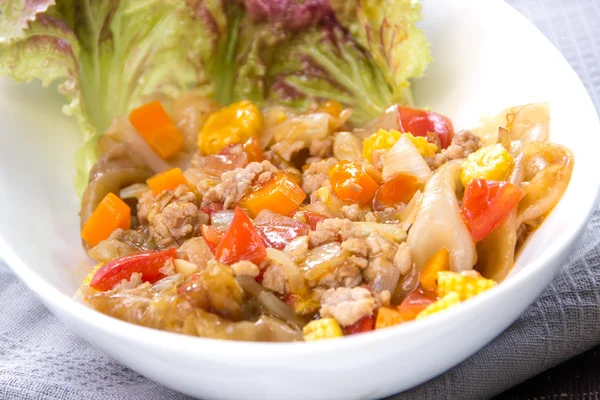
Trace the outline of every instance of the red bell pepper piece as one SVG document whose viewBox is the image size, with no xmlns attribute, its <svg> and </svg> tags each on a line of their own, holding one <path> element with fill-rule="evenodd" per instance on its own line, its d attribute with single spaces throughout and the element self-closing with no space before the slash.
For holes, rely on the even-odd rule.
<svg viewBox="0 0 600 400">
<path fill-rule="evenodd" d="M 481 240 L 495 229 L 507 218 L 510 213 L 523 197 L 526 192 L 508 182 L 479 179 L 474 179 L 468 186 L 465 191 L 463 198 L 461 212 L 475 242 L 479 242 Z"/>
<path fill-rule="evenodd" d="M 230 265 L 241 260 L 248 260 L 258 265 L 266 256 L 266 249 L 263 241 L 253 225 L 251 220 L 240 207 L 236 207 L 231 225 L 216 249 L 215 254 L 215 258 L 222 263 Z"/>
<path fill-rule="evenodd" d="M 100 291 L 108 291 L 124 279 L 128 280 L 133 273 L 142 273 L 142 282 L 148 282 L 153 283 L 159 280 L 165 276 L 160 270 L 168 260 L 176 257 L 176 248 L 170 249 L 158 252 L 150 251 L 138 252 L 122 257 L 113 260 L 100 267 L 91 280 L 90 285 L 93 289 Z"/>
<path fill-rule="evenodd" d="M 403 301 L 397 308 L 400 313 L 403 320 L 408 321 L 415 319 L 417 315 L 427 307 L 427 306 L 436 301 L 436 299 L 426 294 L 420 289 L 415 289 L 407 295 L 407 296 Z"/>
<path fill-rule="evenodd" d="M 355 323 L 349 326 L 343 328 L 344 335 L 349 335 L 367 332 L 374 330 L 375 324 L 375 318 L 373 314 L 369 316 L 365 316 Z"/>
<path fill-rule="evenodd" d="M 412 133 L 413 136 L 420 136 L 427 137 L 429 132 L 437 133 L 441 143 L 441 147 L 445 149 L 450 145 L 454 134 L 454 129 L 451 120 L 441 114 L 421 109 L 409 107 L 398 107 L 398 119 L 403 131 Z"/>
<path fill-rule="evenodd" d="M 201 225 L 201 232 L 202 236 L 207 244 L 212 253 L 215 254 L 216 250 L 218 246 L 221 242 L 225 234 L 225 232 L 208 225 Z"/>
</svg>

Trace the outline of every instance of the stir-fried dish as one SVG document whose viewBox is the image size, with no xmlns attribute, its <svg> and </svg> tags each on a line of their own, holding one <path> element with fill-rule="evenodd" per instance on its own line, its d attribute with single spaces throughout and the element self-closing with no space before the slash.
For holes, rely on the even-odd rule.
<svg viewBox="0 0 600 400">
<path fill-rule="evenodd" d="M 143 0 L 82 2 L 76 6 L 68 0 L 41 0 L 34 2 L 0 4 L 0 72 L 25 82 L 37 77 L 46 84 L 54 81 L 69 100 L 64 112 L 76 116 L 85 140 L 76 157 L 76 186 L 82 193 L 80 216 L 82 245 L 97 264 L 82 284 L 78 297 L 99 312 L 139 325 L 196 336 L 247 341 L 307 341 L 346 336 L 408 323 L 457 305 L 497 285 L 511 272 L 518 250 L 552 210 L 568 187 L 574 161 L 570 150 L 549 141 L 549 105 L 531 104 L 507 109 L 503 122 L 481 137 L 476 130 L 457 130 L 447 116 L 414 106 L 409 79 L 422 75 L 430 59 L 427 41 L 415 24 L 421 13 L 416 0 L 216 1 Z"/>
<path fill-rule="evenodd" d="M 136 108 L 127 119 L 118 119 L 101 141 L 103 156 L 94 167 L 82 202 L 82 238 L 90 256 L 99 263 L 82 287 L 83 298 L 96 310 L 138 324 L 193 335 L 241 340 L 281 341 L 335 337 L 379 329 L 417 319 L 451 307 L 497 285 L 511 269 L 518 248 L 558 202 L 568 184 L 573 163 L 570 151 L 548 141 L 548 112 L 546 104 L 532 104 L 510 110 L 495 143 L 486 144 L 471 130 L 455 132 L 451 120 L 437 113 L 404 106 L 392 106 L 380 118 L 360 127 L 348 123 L 352 111 L 331 100 L 303 113 L 279 106 L 261 109 L 247 100 L 221 108 L 203 97 L 185 95 L 174 104 L 173 115 L 185 115 L 174 120 L 157 101 Z M 127 141 L 137 135 L 160 161 L 186 151 L 186 141 L 196 152 L 184 168 L 176 167 L 155 173 Z M 116 181 L 121 191 L 111 190 Z"/>
</svg>

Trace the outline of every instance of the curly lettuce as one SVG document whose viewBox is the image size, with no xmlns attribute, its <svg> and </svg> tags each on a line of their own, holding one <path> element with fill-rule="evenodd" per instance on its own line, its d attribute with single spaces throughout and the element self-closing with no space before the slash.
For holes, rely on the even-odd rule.
<svg viewBox="0 0 600 400">
<path fill-rule="evenodd" d="M 55 82 L 67 99 L 64 112 L 78 119 L 84 142 L 76 157 L 76 188 L 80 193 L 87 183 L 88 171 L 97 159 L 95 144 L 114 118 L 128 113 L 149 98 L 173 97 L 182 91 L 196 88 L 224 105 L 242 99 L 249 99 L 261 105 L 277 102 L 303 109 L 323 99 L 335 99 L 354 109 L 353 122 L 361 123 L 377 116 L 393 102 L 410 102 L 409 78 L 421 76 L 430 59 L 427 41 L 415 24 L 420 17 L 420 9 L 415 0 L 62 0 L 0 0 L 0 75 L 8 75 L 19 81 L 39 79 L 45 87 Z"/>
</svg>

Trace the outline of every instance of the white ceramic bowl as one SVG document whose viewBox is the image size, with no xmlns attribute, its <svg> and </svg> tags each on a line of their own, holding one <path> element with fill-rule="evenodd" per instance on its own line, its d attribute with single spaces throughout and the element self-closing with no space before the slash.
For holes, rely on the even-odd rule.
<svg viewBox="0 0 600 400">
<path fill-rule="evenodd" d="M 59 98 L 33 85 L 22 86 L 0 79 L 0 119 L 3 123 L 0 146 L 0 253 L 15 272 L 61 320 L 112 357 L 153 380 L 184 393 L 210 399 L 362 399 L 387 396 L 413 387 L 447 370 L 483 347 L 514 321 L 557 273 L 595 204 L 600 180 L 600 127 L 593 104 L 573 70 L 547 40 L 520 15 L 500 0 L 425 0 L 423 26 L 431 42 L 435 62 L 415 87 L 418 102 L 452 117 L 459 128 L 474 126 L 482 113 L 494 114 L 506 107 L 541 100 L 550 100 L 552 109 L 552 140 L 568 146 L 575 153 L 575 166 L 570 186 L 559 205 L 535 234 L 518 261 L 515 271 L 502 285 L 462 305 L 426 319 L 377 332 L 321 343 L 271 344 L 230 342 L 187 337 L 139 327 L 104 316 L 70 299 L 86 272 L 86 257 L 80 247 L 78 233 L 78 202 L 72 190 L 72 155 L 80 139 L 73 122 L 60 114 Z"/>
</svg>

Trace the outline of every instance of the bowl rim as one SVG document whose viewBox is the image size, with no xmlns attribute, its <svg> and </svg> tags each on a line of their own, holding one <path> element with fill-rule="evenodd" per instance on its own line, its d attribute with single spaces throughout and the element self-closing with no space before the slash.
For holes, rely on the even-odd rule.
<svg viewBox="0 0 600 400">
<path fill-rule="evenodd" d="M 371 345 L 402 335 L 409 336 L 417 332 L 441 325 L 454 319 L 461 313 L 469 313 L 473 309 L 488 305 L 512 292 L 524 289 L 539 271 L 554 258 L 563 253 L 579 238 L 597 204 L 600 197 L 600 175 L 591 178 L 596 194 L 582 201 L 585 213 L 579 213 L 575 222 L 559 234 L 557 241 L 553 247 L 544 251 L 541 255 L 516 274 L 516 278 L 509 279 L 491 290 L 481 294 L 458 306 L 418 321 L 413 321 L 386 329 L 372 332 L 366 335 L 353 335 L 340 340 L 327 341 L 270 343 L 226 340 L 196 337 L 153 329 L 122 321 L 93 310 L 61 292 L 32 270 L 8 244 L 0 234 L 0 253 L 11 270 L 51 309 L 59 309 L 62 315 L 69 315 L 73 318 L 98 331 L 107 332 L 120 338 L 128 338 L 135 337 L 136 341 L 155 347 L 159 345 L 173 352 L 184 351 L 208 357 L 216 357 L 233 352 L 239 360 L 264 359 L 278 359 L 294 356 L 312 354 L 326 355 L 349 349 Z M 585 108 L 582 112 L 594 120 L 596 130 L 600 131 L 600 120 L 592 99 L 574 70 L 557 48 L 528 20 L 510 5 L 502 0 L 489 0 L 485 6 L 500 7 L 526 28 L 529 35 L 536 37 L 536 41 L 546 48 L 562 66 L 566 73 L 570 74 Z M 69 325 L 69 321 L 62 320 Z"/>
</svg>

